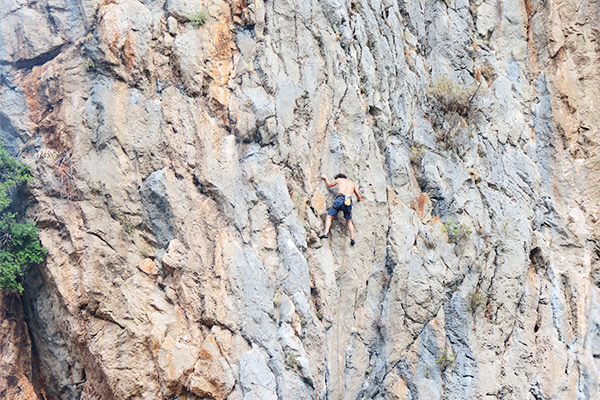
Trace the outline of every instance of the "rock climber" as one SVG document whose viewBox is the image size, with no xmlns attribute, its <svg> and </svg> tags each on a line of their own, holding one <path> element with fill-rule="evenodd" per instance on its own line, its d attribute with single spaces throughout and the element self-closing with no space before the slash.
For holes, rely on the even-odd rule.
<svg viewBox="0 0 600 400">
<path fill-rule="evenodd" d="M 325 224 L 325 232 L 319 237 L 322 239 L 327 238 L 332 224 L 333 218 L 337 216 L 340 210 L 342 211 L 347 223 L 351 238 L 351 246 L 355 245 L 355 232 L 351 214 L 352 208 L 352 194 L 355 193 L 359 202 L 363 200 L 364 198 L 358 191 L 355 183 L 346 177 L 346 175 L 340 173 L 335 176 L 333 181 L 329 181 L 326 175 L 322 175 L 321 177 L 326 183 L 328 188 L 338 185 L 338 192 L 333 204 L 328 213 Z"/>
</svg>

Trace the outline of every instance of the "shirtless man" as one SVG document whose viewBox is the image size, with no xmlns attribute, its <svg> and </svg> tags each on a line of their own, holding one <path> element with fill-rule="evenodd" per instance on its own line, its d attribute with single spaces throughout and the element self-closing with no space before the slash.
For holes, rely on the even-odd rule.
<svg viewBox="0 0 600 400">
<path fill-rule="evenodd" d="M 333 181 L 329 181 L 325 175 L 320 176 L 326 183 L 328 188 L 338 185 L 338 192 L 333 204 L 328 213 L 325 224 L 325 233 L 319 237 L 322 239 L 327 238 L 330 230 L 333 219 L 341 211 L 343 211 L 351 237 L 351 245 L 355 245 L 355 232 L 351 214 L 352 208 L 352 194 L 355 193 L 359 202 L 363 200 L 363 196 L 358 191 L 355 184 L 343 174 L 339 173 L 335 177 Z"/>
</svg>

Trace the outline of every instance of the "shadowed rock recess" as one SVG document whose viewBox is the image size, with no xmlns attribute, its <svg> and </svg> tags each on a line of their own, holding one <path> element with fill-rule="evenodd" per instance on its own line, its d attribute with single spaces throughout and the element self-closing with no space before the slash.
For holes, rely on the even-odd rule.
<svg viewBox="0 0 600 400">
<path fill-rule="evenodd" d="M 36 180 L 29 184 L 28 215 L 38 223 L 42 243 L 49 251 L 45 264 L 27 271 L 22 306 L 13 298 L 2 303 L 8 317 L 1 324 L 0 380 L 14 399 L 215 399 L 252 400 L 293 399 L 600 399 L 600 146 L 599 1 L 557 0 L 0 0 L 0 138 L 13 155 L 33 166 Z M 367 201 L 354 204 L 357 245 L 351 248 L 343 218 L 335 220 L 329 239 L 317 239 L 334 195 L 318 177 L 343 172 L 356 182 Z"/>
</svg>

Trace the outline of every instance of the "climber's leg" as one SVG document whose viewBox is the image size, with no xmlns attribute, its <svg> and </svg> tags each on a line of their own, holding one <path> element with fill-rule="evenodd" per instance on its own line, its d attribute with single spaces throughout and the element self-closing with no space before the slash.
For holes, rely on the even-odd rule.
<svg viewBox="0 0 600 400">
<path fill-rule="evenodd" d="M 327 238 L 331 227 L 332 223 L 334 217 L 331 215 L 327 215 L 325 223 L 325 229 L 323 235 L 320 236 L 320 238 Z"/>
<path fill-rule="evenodd" d="M 354 245 L 355 243 L 355 231 L 353 221 L 350 219 L 346 219 L 347 225 L 350 233 L 351 239 L 351 245 Z"/>
</svg>

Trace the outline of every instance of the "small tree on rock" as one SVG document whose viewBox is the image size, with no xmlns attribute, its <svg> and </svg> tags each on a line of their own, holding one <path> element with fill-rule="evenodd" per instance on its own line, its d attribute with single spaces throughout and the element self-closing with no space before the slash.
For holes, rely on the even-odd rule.
<svg viewBox="0 0 600 400">
<path fill-rule="evenodd" d="M 24 268 L 29 265 L 41 263 L 47 251 L 40 243 L 36 226 L 30 220 L 24 223 L 18 222 L 16 214 L 10 212 L 9 207 L 12 201 L 10 194 L 20 185 L 32 180 L 31 167 L 11 157 L 0 141 L 0 289 L 13 289 L 21 293 L 23 289 L 21 282 Z"/>
</svg>

